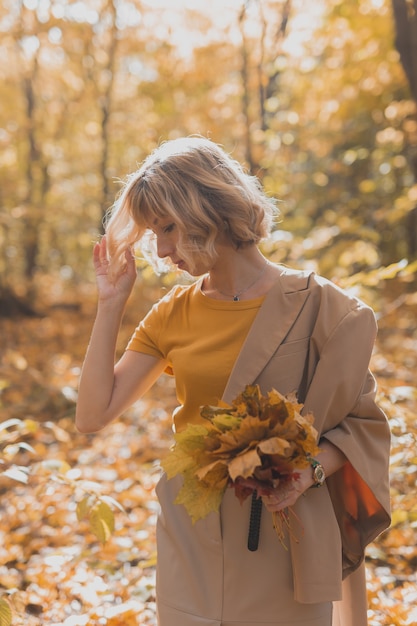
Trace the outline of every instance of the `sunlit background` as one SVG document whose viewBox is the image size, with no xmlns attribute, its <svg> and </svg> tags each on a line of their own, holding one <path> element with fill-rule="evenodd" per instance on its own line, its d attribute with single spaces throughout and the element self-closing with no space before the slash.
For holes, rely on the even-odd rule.
<svg viewBox="0 0 417 626">
<path fill-rule="evenodd" d="M 168 425 L 172 388 L 165 380 L 147 400 L 103 435 L 93 439 L 76 434 L 72 421 L 78 376 L 95 309 L 95 291 L 91 260 L 92 245 L 102 233 L 102 221 L 120 188 L 120 183 L 162 140 L 197 133 L 214 139 L 262 180 L 268 193 L 278 198 L 282 218 L 263 250 L 270 259 L 298 268 L 312 268 L 360 296 L 376 310 L 381 333 L 372 364 L 380 385 L 380 402 L 391 421 L 393 433 L 392 477 L 393 528 L 368 550 L 369 626 L 410 626 L 417 623 L 415 453 L 417 338 L 416 334 L 417 204 L 417 21 L 415 0 L 3 0 L 0 6 L 0 622 L 7 625 L 6 606 L 12 606 L 14 626 L 154 626 L 154 533 L 153 466 L 169 443 Z M 119 514 L 113 539 L 103 548 L 77 518 L 81 481 L 123 501 L 130 514 Z M 146 266 L 142 270 L 120 344 L 121 350 L 142 313 L 178 276 L 155 276 Z M 96 534 L 105 531 L 96 518 Z"/>
<path fill-rule="evenodd" d="M 417 246 L 412 211 L 417 199 L 413 156 L 416 143 L 415 106 L 395 42 L 395 21 L 389 0 L 318 0 L 309 3 L 302 0 L 213 0 L 209 2 L 178 0 L 4 0 L 0 12 L 1 53 L 0 168 L 2 205 L 0 271 L 4 282 L 23 294 L 46 272 L 72 281 L 87 274 L 92 240 L 100 233 L 102 217 L 112 203 L 122 180 L 160 140 L 198 132 L 221 143 L 263 180 L 268 192 L 280 198 L 283 217 L 271 255 L 279 261 L 312 266 L 336 279 L 415 256 Z"/>
</svg>

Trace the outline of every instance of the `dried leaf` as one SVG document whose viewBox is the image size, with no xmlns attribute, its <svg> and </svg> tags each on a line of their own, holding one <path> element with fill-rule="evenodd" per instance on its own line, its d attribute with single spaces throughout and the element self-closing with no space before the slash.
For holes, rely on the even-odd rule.
<svg viewBox="0 0 417 626">
<path fill-rule="evenodd" d="M 23 422 L 20 420 L 15 418 L 11 418 L 0 423 L 0 432 L 4 430 L 6 430 L 16 426 L 16 427 L 20 428 Z"/>
<path fill-rule="evenodd" d="M 36 452 L 34 448 L 25 442 L 19 442 L 17 443 L 8 445 L 3 449 L 2 453 L 4 458 L 10 460 L 16 456 L 21 450 L 25 450 L 32 453 Z"/>
<path fill-rule="evenodd" d="M 106 503 L 115 507 L 120 511 L 125 513 L 126 511 L 124 507 L 114 498 L 110 496 L 105 495 L 101 495 L 100 498 L 101 501 Z"/>
<path fill-rule="evenodd" d="M 85 496 L 82 500 L 77 503 L 76 509 L 76 513 L 78 521 L 80 521 L 86 518 L 91 507 L 90 506 L 90 496 Z"/>
<path fill-rule="evenodd" d="M 229 474 L 232 481 L 235 481 L 238 477 L 247 478 L 254 475 L 255 470 L 260 466 L 262 462 L 256 448 L 240 454 L 228 462 L 228 466 Z"/>
<path fill-rule="evenodd" d="M 259 442 L 258 448 L 263 454 L 270 455 L 277 455 L 287 457 L 292 453 L 293 447 L 289 442 L 284 439 L 280 437 L 272 437 L 272 438 Z"/>
<path fill-rule="evenodd" d="M 184 481 L 176 502 L 183 504 L 194 521 L 219 508 L 224 491 L 228 484 L 234 486 L 237 497 L 242 501 L 254 490 L 267 494 L 282 481 L 294 480 L 298 477 L 297 469 L 308 465 L 307 456 L 317 453 L 316 432 L 312 425 L 312 416 L 302 417 L 299 413 L 303 406 L 296 401 L 295 396 L 285 397 L 274 389 L 266 396 L 262 396 L 258 385 L 250 385 L 244 390 L 229 407 L 202 406 L 201 414 L 208 422 L 207 428 L 191 424 L 175 437 L 175 446 L 162 464 L 169 478 L 181 473 Z"/>
<path fill-rule="evenodd" d="M 0 626 L 10 626 L 12 623 L 12 612 L 9 604 L 4 598 L 0 598 Z"/>
<path fill-rule="evenodd" d="M 226 431 L 232 429 L 237 428 L 242 420 L 242 418 L 237 416 L 225 413 L 220 413 L 222 414 L 215 415 L 212 420 L 212 424 L 220 430 Z"/>
<path fill-rule="evenodd" d="M 28 483 L 28 476 L 29 472 L 28 468 L 21 466 L 12 466 L 0 474 L 16 481 L 26 484 Z"/>
<path fill-rule="evenodd" d="M 215 468 L 219 465 L 222 465 L 225 469 L 226 475 L 227 473 L 227 464 L 223 461 L 216 460 L 214 461 L 201 467 L 196 466 L 197 468 L 194 472 L 198 479 L 203 481 L 205 480 L 207 475 Z"/>
<path fill-rule="evenodd" d="M 193 523 L 205 517 L 211 512 L 218 511 L 227 485 L 227 472 L 219 470 L 219 477 L 214 473 L 212 482 L 200 481 L 193 471 L 184 473 L 184 483 L 178 494 L 175 503 L 184 505 Z"/>
<path fill-rule="evenodd" d="M 52 473 L 65 474 L 71 469 L 70 465 L 66 461 L 58 459 L 48 459 L 40 463 L 41 467 L 45 470 Z"/>
<path fill-rule="evenodd" d="M 261 421 L 255 417 L 249 416 L 239 422 L 237 430 L 230 430 L 222 434 L 218 437 L 219 447 L 216 451 L 217 456 L 224 454 L 228 455 L 233 452 L 237 453 L 251 447 L 255 447 L 259 441 L 263 439 L 268 434 L 268 424 Z"/>
<path fill-rule="evenodd" d="M 88 517 L 89 519 L 90 527 L 93 533 L 103 545 L 109 539 L 114 529 L 114 514 L 110 507 L 104 502 L 100 502 L 91 509 Z"/>
<path fill-rule="evenodd" d="M 167 475 L 168 479 L 172 478 L 178 474 L 182 474 L 188 470 L 193 464 L 193 458 L 185 454 L 183 450 L 179 447 L 174 447 L 166 458 L 161 461 L 161 465 Z"/>
</svg>

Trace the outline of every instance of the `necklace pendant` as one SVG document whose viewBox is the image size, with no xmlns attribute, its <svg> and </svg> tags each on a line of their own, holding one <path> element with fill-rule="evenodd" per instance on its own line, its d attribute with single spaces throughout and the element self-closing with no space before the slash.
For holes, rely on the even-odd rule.
<svg viewBox="0 0 417 626">
<path fill-rule="evenodd" d="M 236 296 L 233 296 L 233 301 L 237 302 L 238 301 L 240 300 L 238 295 L 234 295 Z"/>
</svg>

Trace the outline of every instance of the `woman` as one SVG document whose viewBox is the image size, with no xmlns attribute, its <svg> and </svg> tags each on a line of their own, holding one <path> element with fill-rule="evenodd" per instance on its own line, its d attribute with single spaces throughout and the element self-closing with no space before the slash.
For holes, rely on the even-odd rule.
<svg viewBox="0 0 417 626">
<path fill-rule="evenodd" d="M 175 375 L 178 406 L 172 420 L 177 431 L 200 419 L 199 406 L 233 400 L 247 384 L 257 383 L 264 394 L 274 387 L 284 394 L 297 390 L 298 398 L 314 416 L 321 453 L 290 487 L 279 487 L 263 501 L 260 532 L 250 550 L 247 546 L 251 502 L 240 505 L 231 490 L 226 491 L 220 510 L 193 525 L 183 507 L 174 503 L 179 481 L 162 478 L 156 488 L 161 505 L 158 527 L 157 607 L 160 626 L 286 626 L 361 626 L 366 624 L 366 596 L 363 568 L 364 549 L 389 523 L 389 497 L 388 478 L 389 432 L 385 416 L 375 403 L 375 382 L 368 368 L 376 331 L 374 315 L 367 306 L 311 272 L 292 271 L 269 262 L 256 246 L 271 230 L 275 204 L 262 192 L 261 185 L 214 143 L 198 137 L 170 141 L 160 146 L 128 180 L 107 224 L 107 236 L 93 248 L 98 290 L 98 311 L 81 376 L 76 421 L 80 432 L 97 432 L 141 397 L 164 371 Z M 121 359 L 114 365 L 115 345 L 124 310 L 137 275 L 131 248 L 139 242 L 152 258 L 167 261 L 198 279 L 191 286 L 175 286 L 141 321 Z M 288 551 L 278 542 L 269 513 L 292 507 L 304 531 L 289 539 Z"/>
</svg>

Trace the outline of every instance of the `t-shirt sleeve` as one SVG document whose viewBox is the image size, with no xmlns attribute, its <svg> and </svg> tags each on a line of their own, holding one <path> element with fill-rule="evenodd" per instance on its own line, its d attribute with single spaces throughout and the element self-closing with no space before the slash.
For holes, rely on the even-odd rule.
<svg viewBox="0 0 417 626">
<path fill-rule="evenodd" d="M 128 343 L 126 349 L 151 355 L 161 359 L 165 358 L 156 341 L 156 338 L 154 333 L 147 323 L 147 315 L 135 330 Z"/>
<path fill-rule="evenodd" d="M 162 331 L 167 328 L 167 321 L 172 305 L 170 297 L 171 292 L 154 305 L 138 325 L 131 337 L 125 349 L 130 350 L 150 355 L 163 360 L 168 360 L 164 348 L 162 337 Z M 173 372 L 171 364 L 166 367 L 166 373 L 172 374 Z"/>
</svg>

